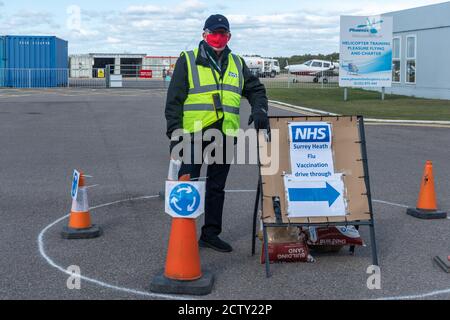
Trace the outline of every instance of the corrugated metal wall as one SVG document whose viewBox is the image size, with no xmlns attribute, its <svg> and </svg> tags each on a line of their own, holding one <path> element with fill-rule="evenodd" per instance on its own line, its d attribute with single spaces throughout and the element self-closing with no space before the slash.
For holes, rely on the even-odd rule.
<svg viewBox="0 0 450 320">
<path fill-rule="evenodd" d="M 170 73 L 172 72 L 177 61 L 178 57 L 166 56 L 146 56 L 143 60 L 142 65 L 143 63 L 142 70 L 152 70 L 152 76 L 155 78 L 161 78 L 164 74 L 164 70 Z"/>
<path fill-rule="evenodd" d="M 92 78 L 93 76 L 93 72 L 94 58 L 89 55 L 73 55 L 69 57 L 70 73 L 70 77 L 73 78 Z"/>
<path fill-rule="evenodd" d="M 67 86 L 68 76 L 68 42 L 53 36 L 49 37 L 43 36 L 5 36 L 3 45 L 5 53 L 5 80 L 3 85 L 9 87 L 27 88 L 30 87 L 50 87 Z"/>
<path fill-rule="evenodd" d="M 5 55 L 5 51 L 6 49 L 4 45 L 5 45 L 5 38 L 4 36 L 0 36 L 0 68 L 5 68 L 5 59 L 6 59 Z"/>
<path fill-rule="evenodd" d="M 5 45 L 5 38 L 4 36 L 0 36 L 0 87 L 6 86 L 5 85 L 5 58 L 6 60 L 5 53 L 6 48 Z"/>
<path fill-rule="evenodd" d="M 68 54 L 68 42 L 59 38 L 55 37 L 55 51 L 56 59 L 55 57 L 56 64 L 55 68 L 67 68 L 69 67 Z"/>
</svg>

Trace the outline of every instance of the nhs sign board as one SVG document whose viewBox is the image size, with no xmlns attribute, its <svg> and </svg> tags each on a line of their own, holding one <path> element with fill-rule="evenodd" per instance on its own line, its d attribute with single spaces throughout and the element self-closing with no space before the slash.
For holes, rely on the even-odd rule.
<svg viewBox="0 0 450 320">
<path fill-rule="evenodd" d="M 306 124 L 304 125 L 295 125 L 291 126 L 291 138 L 293 143 L 329 143 L 331 140 L 331 134 L 330 125 L 326 124 L 320 124 L 322 125 L 317 124 L 311 125 L 313 124 Z"/>
<path fill-rule="evenodd" d="M 288 127 L 290 138 L 289 149 L 290 157 L 291 173 L 292 177 L 307 180 L 323 181 L 331 177 L 335 174 L 332 147 L 332 141 L 333 137 L 332 126 L 330 123 L 322 121 L 323 122 L 289 122 Z"/>
</svg>

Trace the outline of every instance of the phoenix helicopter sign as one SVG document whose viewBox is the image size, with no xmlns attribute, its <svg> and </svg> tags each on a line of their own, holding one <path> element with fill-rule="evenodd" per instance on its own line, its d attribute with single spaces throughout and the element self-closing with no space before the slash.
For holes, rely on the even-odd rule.
<svg viewBox="0 0 450 320">
<path fill-rule="evenodd" d="M 339 84 L 342 87 L 391 87 L 392 79 L 392 48 L 393 26 L 393 18 L 386 16 L 378 16 L 374 17 L 362 16 L 341 16 L 340 45 L 340 61 Z"/>
</svg>

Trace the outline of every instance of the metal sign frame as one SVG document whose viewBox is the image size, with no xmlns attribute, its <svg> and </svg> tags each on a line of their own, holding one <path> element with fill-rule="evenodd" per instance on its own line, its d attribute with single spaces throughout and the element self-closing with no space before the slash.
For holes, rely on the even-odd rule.
<svg viewBox="0 0 450 320">
<path fill-rule="evenodd" d="M 372 198 L 370 188 L 370 184 L 368 164 L 364 123 L 363 116 L 279 116 L 275 117 L 268 117 L 271 119 L 291 119 L 295 121 L 302 118 L 306 120 L 311 119 L 319 121 L 326 121 L 326 119 L 334 119 L 338 120 L 344 118 L 349 118 L 351 121 L 356 120 L 358 125 L 359 140 L 353 142 L 360 145 L 361 159 L 356 160 L 362 162 L 364 176 L 359 178 L 364 179 L 364 183 L 366 188 L 367 193 L 362 195 L 367 196 L 368 206 L 368 219 L 360 220 L 347 220 L 346 216 L 343 221 L 331 221 L 327 217 L 325 222 L 315 222 L 308 218 L 306 222 L 283 222 L 281 215 L 281 207 L 277 215 L 275 211 L 275 222 L 264 222 L 264 199 L 271 196 L 264 193 L 264 187 L 263 178 L 261 174 L 260 147 L 259 143 L 260 136 L 258 133 L 258 147 L 257 156 L 259 169 L 257 174 L 259 175 L 253 215 L 252 238 L 252 256 L 255 255 L 256 235 L 258 211 L 261 207 L 262 217 L 261 221 L 263 229 L 263 243 L 264 247 L 266 275 L 269 279 L 271 275 L 270 270 L 270 265 L 268 247 L 268 240 L 267 227 L 286 227 L 290 226 L 305 227 L 319 227 L 342 226 L 354 225 L 358 230 L 360 226 L 368 226 L 370 230 L 370 239 L 373 265 L 379 265 L 378 260 L 377 249 L 375 235 L 375 226 L 373 213 Z M 350 253 L 354 254 L 355 246 L 350 246 Z"/>
</svg>

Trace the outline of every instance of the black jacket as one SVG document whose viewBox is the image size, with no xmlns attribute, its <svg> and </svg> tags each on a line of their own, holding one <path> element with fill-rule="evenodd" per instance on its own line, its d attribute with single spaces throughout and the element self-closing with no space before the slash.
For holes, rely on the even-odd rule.
<svg viewBox="0 0 450 320">
<path fill-rule="evenodd" d="M 168 90 L 165 111 L 165 115 L 167 122 L 167 135 L 170 139 L 173 131 L 182 128 L 183 106 L 188 94 L 189 89 L 187 59 L 183 52 L 176 64 Z M 265 88 L 256 76 L 254 76 L 243 60 L 243 66 L 244 86 L 242 96 L 247 98 L 252 108 L 252 114 L 264 111 L 267 113 L 268 107 L 268 101 Z M 210 64 L 206 52 L 210 53 L 210 55 L 217 58 L 211 47 L 203 41 L 199 45 L 199 53 L 195 63 L 209 68 Z M 218 62 L 221 67 L 219 74 L 223 77 L 228 65 L 228 58 L 230 50 L 227 46 Z"/>
</svg>

